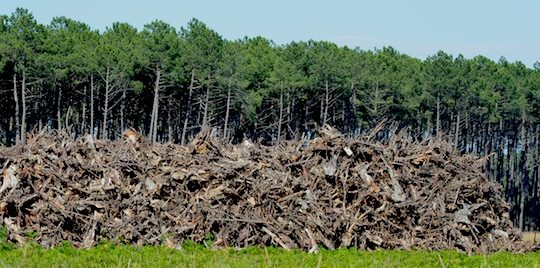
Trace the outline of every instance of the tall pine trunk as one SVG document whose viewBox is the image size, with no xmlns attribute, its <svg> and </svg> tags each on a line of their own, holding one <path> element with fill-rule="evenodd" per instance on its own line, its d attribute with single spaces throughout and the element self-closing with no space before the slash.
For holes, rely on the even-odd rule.
<svg viewBox="0 0 540 268">
<path fill-rule="evenodd" d="M 458 148 L 459 144 L 459 140 L 460 122 L 460 112 L 458 109 L 457 114 L 455 129 L 455 138 L 454 145 L 455 149 L 460 149 Z"/>
<path fill-rule="evenodd" d="M 288 118 L 287 124 L 288 132 L 289 133 L 286 137 L 286 138 L 290 137 L 294 137 L 296 135 L 291 126 L 292 118 L 291 120 L 292 114 L 292 109 L 291 104 L 292 106 L 292 100 L 291 93 L 289 90 L 287 93 L 287 103 L 286 114 Z"/>
<path fill-rule="evenodd" d="M 520 208 L 519 215 L 519 227 L 522 232 L 524 229 L 524 217 L 525 203 L 528 196 L 528 170 L 527 163 L 528 147 L 528 143 L 525 123 L 525 119 L 523 116 L 521 124 L 521 145 L 520 156 L 519 172 L 521 179 L 520 195 L 519 210 Z"/>
<path fill-rule="evenodd" d="M 60 132 L 62 129 L 62 122 L 61 111 L 62 105 L 61 107 L 62 101 L 62 96 L 63 98 L 62 91 L 62 87 L 60 86 L 61 87 L 57 87 L 58 91 L 57 102 L 57 130 Z"/>
<path fill-rule="evenodd" d="M 278 125 L 277 134 L 276 145 L 279 145 L 281 138 L 281 130 L 283 118 L 283 87 L 281 84 L 280 94 L 279 113 Z"/>
<path fill-rule="evenodd" d="M 328 82 L 326 79 L 325 84 L 325 98 L 324 115 L 322 125 L 323 126 L 326 124 L 328 117 L 329 98 L 329 89 Z"/>
<path fill-rule="evenodd" d="M 27 130 L 26 123 L 27 109 L 26 104 L 27 100 L 26 99 L 26 74 L 25 70 L 23 70 L 22 81 L 21 95 L 22 107 L 22 112 L 21 129 L 20 133 L 21 137 L 21 143 L 24 145 L 26 142 L 26 128 Z"/>
<path fill-rule="evenodd" d="M 203 115 L 202 128 L 205 129 L 209 127 L 209 122 L 208 118 L 209 106 L 210 88 L 210 76 L 209 74 L 208 80 L 208 84 L 206 88 L 205 100 L 203 110 Z"/>
<path fill-rule="evenodd" d="M 539 187 L 538 182 L 539 184 L 540 160 L 540 126 L 537 126 L 535 132 L 534 154 L 535 156 L 534 162 L 533 179 L 533 196 L 532 198 L 533 202 L 532 211 L 537 213 L 539 205 L 538 194 Z M 538 221 L 540 217 L 536 216 L 533 227 L 536 230 L 538 230 L 539 223 Z"/>
<path fill-rule="evenodd" d="M 438 93 L 437 98 L 437 103 L 436 120 L 436 132 L 437 140 L 439 140 L 441 139 L 440 126 L 440 93 Z"/>
<path fill-rule="evenodd" d="M 186 142 L 186 136 L 188 123 L 190 119 L 191 114 L 191 110 L 192 96 L 194 84 L 195 77 L 195 73 L 192 69 L 189 88 L 188 99 L 186 117 L 185 116 L 182 132 L 181 139 L 181 143 L 183 146 Z"/>
<path fill-rule="evenodd" d="M 126 93 L 126 89 L 127 88 L 123 87 L 122 92 L 121 102 L 120 113 L 120 131 L 124 131 L 125 129 L 125 111 Z"/>
<path fill-rule="evenodd" d="M 83 93 L 82 109 L 82 122 L 79 131 L 80 134 L 86 133 L 87 115 L 86 107 L 87 103 L 87 88 L 85 85 Z"/>
<path fill-rule="evenodd" d="M 41 131 L 43 128 L 45 124 L 44 122 L 48 120 L 48 118 L 45 112 L 41 112 L 43 113 L 39 113 L 38 120 L 38 129 Z M 38 110 L 43 111 L 46 109 L 44 107 L 46 106 L 45 101 L 38 101 L 37 104 Z M 43 87 L 42 82 L 39 82 L 39 98 L 40 100 L 44 100 L 43 93 Z"/>
<path fill-rule="evenodd" d="M 167 126 L 168 130 L 167 141 L 169 142 L 173 142 L 173 138 L 172 117 L 172 98 L 168 98 L 167 108 Z"/>
<path fill-rule="evenodd" d="M 20 127 L 21 127 L 20 123 L 19 106 L 19 102 L 17 89 L 17 85 L 16 74 L 14 74 L 13 77 L 13 93 L 15 104 L 15 144 L 19 144 L 20 142 Z"/>
<path fill-rule="evenodd" d="M 356 91 L 354 83 L 351 83 L 350 89 L 352 93 L 350 102 L 352 106 L 352 116 L 351 114 L 352 120 L 352 124 L 353 125 L 349 126 L 349 134 L 352 135 L 356 130 L 358 126 L 357 109 L 356 105 L 357 99 Z"/>
<path fill-rule="evenodd" d="M 520 185 L 516 185 L 515 174 L 515 134 L 511 133 L 508 138 L 509 142 L 508 149 L 508 157 L 507 180 L 507 188 L 506 192 L 507 194 L 507 198 L 511 204 L 516 204 L 516 188 Z M 516 209 L 512 208 L 511 213 L 512 217 L 510 218 L 514 219 L 514 224 L 518 225 L 517 224 L 515 216 L 515 210 Z"/>
<path fill-rule="evenodd" d="M 161 72 L 160 68 L 156 68 L 156 78 L 154 88 L 154 95 L 152 112 L 151 119 L 149 135 L 150 133 L 150 139 L 152 142 L 156 142 L 157 134 L 158 109 L 159 101 L 159 93 L 161 76 Z"/>
<path fill-rule="evenodd" d="M 224 140 L 228 140 L 228 126 L 230 109 L 231 97 L 231 88 L 232 78 L 229 78 L 227 93 L 226 108 L 224 121 L 223 136 Z"/>
<path fill-rule="evenodd" d="M 107 67 L 105 81 L 105 94 L 104 111 L 104 115 L 102 131 L 102 138 L 107 140 L 108 136 L 108 129 L 107 131 L 108 123 L 109 102 L 110 88 L 110 76 L 109 78 L 110 73 L 110 69 L 111 68 Z"/>
<path fill-rule="evenodd" d="M 91 75 L 90 92 L 90 133 L 93 138 L 95 138 L 94 121 L 94 83 L 93 74 Z"/>
<path fill-rule="evenodd" d="M 503 179 L 505 178 L 504 169 L 504 144 L 504 139 L 503 126 L 502 119 L 500 119 L 499 124 L 498 142 L 497 171 L 497 181 L 501 184 L 503 184 Z"/>
</svg>

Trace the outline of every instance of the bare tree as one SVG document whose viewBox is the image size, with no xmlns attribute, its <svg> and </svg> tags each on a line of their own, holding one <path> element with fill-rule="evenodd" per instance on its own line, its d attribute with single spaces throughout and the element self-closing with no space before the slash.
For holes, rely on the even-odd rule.
<svg viewBox="0 0 540 268">
<path fill-rule="evenodd" d="M 103 118 L 102 137 L 105 139 L 109 137 L 108 132 L 108 120 L 109 120 L 108 116 L 111 111 L 122 101 L 122 98 L 117 99 L 114 103 L 111 104 L 112 100 L 113 102 L 118 95 L 126 90 L 123 86 L 121 89 L 118 89 L 117 80 L 114 84 L 111 75 L 111 71 L 109 66 L 107 66 L 105 76 L 101 75 L 105 83 L 105 92 L 104 97 L 105 95 L 103 114 L 104 120 Z"/>
</svg>

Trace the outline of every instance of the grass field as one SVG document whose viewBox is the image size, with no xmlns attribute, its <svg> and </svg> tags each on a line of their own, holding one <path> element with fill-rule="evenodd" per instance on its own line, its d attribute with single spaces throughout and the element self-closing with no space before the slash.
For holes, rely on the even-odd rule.
<svg viewBox="0 0 540 268">
<path fill-rule="evenodd" d="M 324 250 L 316 254 L 311 254 L 299 251 L 287 251 L 275 248 L 261 248 L 255 247 L 242 250 L 211 250 L 200 246 L 188 244 L 177 250 L 164 247 L 147 247 L 117 246 L 109 244 L 103 244 L 88 250 L 76 249 L 70 246 L 63 246 L 53 249 L 44 249 L 40 247 L 29 245 L 18 248 L 10 246 L 3 246 L 0 250 L 0 266 L 5 267 L 150 267 L 540 267 L 540 252 L 525 254 L 496 253 L 487 256 L 479 255 L 470 256 L 453 251 L 436 251 L 432 252 L 422 251 L 362 251 L 343 249 L 332 251 Z"/>
</svg>

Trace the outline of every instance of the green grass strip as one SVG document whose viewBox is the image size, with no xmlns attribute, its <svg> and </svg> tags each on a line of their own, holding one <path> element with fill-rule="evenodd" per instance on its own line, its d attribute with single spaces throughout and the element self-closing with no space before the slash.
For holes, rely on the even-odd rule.
<svg viewBox="0 0 540 268">
<path fill-rule="evenodd" d="M 324 250 L 316 254 L 311 254 L 296 250 L 288 251 L 278 248 L 268 247 L 264 248 L 256 247 L 239 250 L 230 249 L 224 250 L 211 250 L 198 245 L 186 244 L 179 250 L 162 247 L 150 246 L 138 247 L 122 245 L 102 244 L 90 249 L 79 249 L 66 245 L 51 249 L 47 249 L 34 245 L 27 245 L 22 247 L 0 246 L 0 266 L 5 267 L 160 267 L 308 267 L 540 267 L 540 252 L 524 254 L 514 254 L 502 252 L 488 255 L 468 255 L 454 251 L 404 251 L 394 250 L 360 251 L 352 249 Z"/>
</svg>

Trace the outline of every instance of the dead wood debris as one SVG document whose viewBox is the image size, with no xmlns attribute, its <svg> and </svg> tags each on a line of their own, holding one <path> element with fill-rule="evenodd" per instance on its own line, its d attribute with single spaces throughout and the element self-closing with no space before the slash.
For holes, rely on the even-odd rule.
<svg viewBox="0 0 540 268">
<path fill-rule="evenodd" d="M 276 147 L 266 147 L 247 142 L 235 146 L 226 144 L 207 135 L 200 135 L 188 146 L 169 144 L 150 144 L 142 140 L 136 142 L 95 140 L 88 136 L 73 141 L 65 135 L 33 134 L 24 147 L 0 148 L 0 162 L 3 178 L 0 194 L 0 221 L 8 228 L 11 241 L 23 243 L 28 233 L 38 234 L 33 239 L 47 248 L 67 240 L 80 247 L 89 247 L 104 239 L 135 244 L 164 244 L 175 248 L 183 241 L 190 240 L 201 243 L 212 236 L 214 247 L 238 247 L 273 244 L 287 249 L 298 248 L 315 253 L 320 245 L 332 249 L 339 247 L 401 249 L 457 249 L 469 252 L 492 252 L 502 250 L 517 252 L 531 250 L 532 246 L 523 243 L 508 217 L 508 205 L 504 200 L 497 184 L 488 180 L 481 171 L 478 157 L 453 153 L 452 145 L 428 140 L 416 143 L 405 135 L 396 132 L 389 142 L 377 142 L 370 136 L 347 140 L 332 128 L 319 130 L 320 136 L 308 142 L 289 142 Z"/>
</svg>

